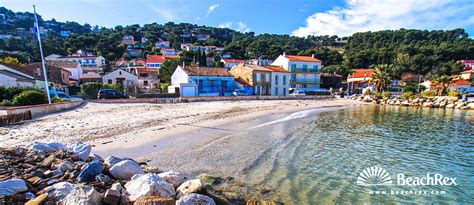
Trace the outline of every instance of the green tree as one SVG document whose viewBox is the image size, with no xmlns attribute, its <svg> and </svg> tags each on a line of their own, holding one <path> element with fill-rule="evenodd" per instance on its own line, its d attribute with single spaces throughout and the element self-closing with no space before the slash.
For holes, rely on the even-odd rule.
<svg viewBox="0 0 474 205">
<path fill-rule="evenodd" d="M 375 91 L 380 92 L 384 91 L 386 88 L 390 83 L 390 77 L 386 71 L 387 70 L 388 70 L 390 66 L 388 65 L 381 65 L 374 69 L 374 70 L 371 78 L 369 82 L 374 84 L 375 88 Z"/>
<path fill-rule="evenodd" d="M 160 68 L 160 82 L 163 83 L 171 83 L 171 77 L 178 65 L 180 65 L 180 61 L 176 59 L 171 59 L 173 60 L 168 60 L 163 63 Z"/>
</svg>

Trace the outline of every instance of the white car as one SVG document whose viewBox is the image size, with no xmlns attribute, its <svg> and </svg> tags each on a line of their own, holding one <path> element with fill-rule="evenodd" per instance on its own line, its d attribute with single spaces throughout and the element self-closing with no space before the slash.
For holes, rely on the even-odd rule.
<svg viewBox="0 0 474 205">
<path fill-rule="evenodd" d="M 302 90 L 294 90 L 294 92 L 288 95 L 297 96 L 304 96 L 307 94 Z"/>
<path fill-rule="evenodd" d="M 82 98 L 72 97 L 61 91 L 51 90 L 49 92 L 51 100 L 55 98 L 56 97 L 60 98 L 66 101 L 80 101 L 84 100 Z"/>
</svg>

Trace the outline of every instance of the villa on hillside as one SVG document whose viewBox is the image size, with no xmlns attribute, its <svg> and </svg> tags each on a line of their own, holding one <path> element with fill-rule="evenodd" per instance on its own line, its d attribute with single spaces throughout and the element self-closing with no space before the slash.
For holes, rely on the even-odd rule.
<svg viewBox="0 0 474 205">
<path fill-rule="evenodd" d="M 168 88 L 168 93 L 180 93 L 180 96 L 184 97 L 197 96 L 228 96 L 233 95 L 233 93 L 237 87 L 235 81 L 234 76 L 228 72 L 225 68 L 214 68 L 192 67 L 184 67 L 178 66 L 171 77 L 171 84 Z"/>
<path fill-rule="evenodd" d="M 308 56 L 286 55 L 286 53 L 281 54 L 271 65 L 281 67 L 291 73 L 290 87 L 297 90 L 312 91 L 316 91 L 321 90 L 320 86 L 321 82 L 320 80 L 321 70 L 321 61 L 313 56 Z"/>
<path fill-rule="evenodd" d="M 353 69 L 354 73 L 349 75 L 348 76 L 347 80 L 348 86 L 348 92 L 352 94 L 361 94 L 365 88 L 369 87 L 369 82 L 373 74 L 373 70 L 369 69 Z"/>
</svg>

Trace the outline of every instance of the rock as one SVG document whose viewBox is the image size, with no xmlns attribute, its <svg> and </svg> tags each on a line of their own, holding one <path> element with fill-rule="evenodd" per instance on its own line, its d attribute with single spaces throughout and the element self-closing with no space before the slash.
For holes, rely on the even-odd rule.
<svg viewBox="0 0 474 205">
<path fill-rule="evenodd" d="M 173 198 L 164 198 L 157 196 L 142 196 L 135 201 L 134 205 L 174 205 L 176 204 L 176 200 Z"/>
<path fill-rule="evenodd" d="M 34 186 L 35 186 L 41 183 L 42 182 L 42 178 L 35 176 L 26 180 L 28 181 L 28 182 Z"/>
<path fill-rule="evenodd" d="M 120 191 L 115 190 L 111 189 L 108 189 L 105 193 L 103 202 L 104 204 L 108 204 L 113 205 L 118 204 L 118 203 L 120 200 L 121 195 Z"/>
<path fill-rule="evenodd" d="M 176 205 L 214 205 L 216 204 L 213 199 L 207 196 L 199 194 L 191 193 L 191 194 L 184 196 L 177 201 L 176 200 Z"/>
<path fill-rule="evenodd" d="M 74 168 L 73 164 L 72 163 L 68 161 L 65 161 L 63 162 L 58 165 L 58 169 L 63 172 L 70 171 L 68 170 L 73 170 Z"/>
<path fill-rule="evenodd" d="M 145 173 L 157 173 L 157 174 L 162 172 L 158 167 L 152 166 L 144 166 L 144 168 L 143 168 Z"/>
<path fill-rule="evenodd" d="M 123 189 L 122 185 L 118 182 L 117 182 L 113 184 L 112 184 L 110 188 L 110 189 L 115 190 L 121 193 L 123 190 Z"/>
<path fill-rule="evenodd" d="M 130 181 L 125 184 L 125 188 L 130 200 L 134 201 L 142 196 L 159 196 L 165 198 L 173 198 L 176 194 L 174 187 L 170 183 L 166 182 L 156 174 L 152 173 L 145 174 L 137 174 L 132 177 Z"/>
<path fill-rule="evenodd" d="M 93 153 L 92 153 L 88 156 L 93 160 L 91 161 L 96 160 L 103 162 L 104 162 L 104 160 L 100 155 Z"/>
<path fill-rule="evenodd" d="M 124 180 L 128 180 L 132 178 L 135 174 L 144 174 L 144 172 L 142 168 L 135 162 L 131 160 L 122 160 L 111 167 L 109 171 L 112 176 L 116 179 Z"/>
<path fill-rule="evenodd" d="M 47 193 L 43 193 L 45 194 L 42 194 L 35 198 L 30 200 L 25 204 L 27 205 L 40 205 L 44 203 L 45 202 L 49 195 Z"/>
<path fill-rule="evenodd" d="M 104 163 L 109 167 L 110 167 L 123 160 L 121 158 L 113 157 L 115 156 L 110 156 L 106 158 Z"/>
<path fill-rule="evenodd" d="M 403 106 L 409 106 L 410 104 L 411 103 L 407 100 L 404 101 L 400 104 Z"/>
<path fill-rule="evenodd" d="M 177 198 L 180 198 L 189 194 L 194 193 L 200 193 L 205 192 L 205 188 L 204 190 L 205 185 L 202 180 L 198 179 L 191 179 L 193 180 L 189 180 L 183 183 L 178 187 L 176 191 L 178 192 Z"/>
<path fill-rule="evenodd" d="M 56 156 L 53 154 L 52 154 L 46 158 L 42 161 L 41 165 L 40 165 L 41 167 L 50 168 L 52 164 L 56 159 Z"/>
<path fill-rule="evenodd" d="M 258 200 L 252 199 L 248 201 L 247 200 L 247 205 L 284 205 L 284 204 L 279 202 L 268 200 Z"/>
<path fill-rule="evenodd" d="M 85 166 L 81 171 L 78 177 L 77 178 L 78 181 L 83 182 L 90 182 L 94 181 L 96 176 L 102 173 L 102 172 L 105 167 L 105 166 L 102 162 L 98 161 L 93 161 L 89 163 L 85 165 Z"/>
<path fill-rule="evenodd" d="M 4 195 L 8 196 L 10 195 L 14 195 L 20 192 L 24 192 L 28 190 L 28 187 L 25 181 L 21 179 L 18 179 L 15 178 L 0 182 L 0 195 Z"/>
<path fill-rule="evenodd" d="M 65 149 L 65 145 L 61 143 L 44 143 L 35 141 L 26 148 L 31 149 L 32 149 L 41 151 L 49 153 L 49 152 L 53 152 L 57 151 L 61 149 Z"/>
<path fill-rule="evenodd" d="M 102 195 L 93 188 L 88 186 L 84 186 L 80 185 L 82 186 L 78 186 L 67 195 L 63 202 L 64 205 L 75 205 L 79 204 L 84 205 L 96 205 L 101 204 L 103 197 Z"/>
<path fill-rule="evenodd" d="M 450 104 L 446 105 L 446 108 L 454 108 L 455 106 L 455 104 Z"/>
<path fill-rule="evenodd" d="M 103 182 L 103 183 L 107 183 L 111 181 L 111 178 L 108 176 L 104 174 L 100 174 L 95 177 L 96 179 L 96 181 Z"/>
<path fill-rule="evenodd" d="M 222 179 L 216 176 L 214 176 L 207 174 L 202 174 L 196 177 L 196 178 L 200 179 L 206 183 L 210 185 L 215 185 L 221 183 Z"/>
<path fill-rule="evenodd" d="M 79 141 L 74 142 L 76 143 L 68 144 L 67 149 L 68 152 L 72 153 L 74 157 L 80 159 L 84 161 L 86 161 L 91 151 L 92 147 L 92 146 L 86 143 Z"/>
<path fill-rule="evenodd" d="M 59 202 L 63 200 L 71 191 L 75 189 L 76 185 L 73 184 L 68 182 L 60 182 L 46 188 L 45 189 L 52 198 L 54 198 L 55 201 Z"/>
<path fill-rule="evenodd" d="M 184 175 L 183 175 L 180 173 L 172 171 L 167 171 L 169 172 L 164 172 L 157 175 L 167 182 L 171 184 L 176 188 L 183 183 L 185 179 Z"/>
</svg>

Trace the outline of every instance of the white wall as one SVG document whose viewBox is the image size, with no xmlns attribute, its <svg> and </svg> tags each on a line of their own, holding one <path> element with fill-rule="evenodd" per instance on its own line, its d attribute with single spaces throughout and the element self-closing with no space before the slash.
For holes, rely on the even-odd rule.
<svg viewBox="0 0 474 205">
<path fill-rule="evenodd" d="M 108 83 L 109 78 L 111 81 L 112 79 L 112 83 L 116 83 L 117 82 L 116 79 L 119 78 L 125 78 L 124 84 L 127 85 L 134 84 L 132 85 L 137 85 L 138 83 L 138 77 L 123 70 L 119 69 L 118 70 L 103 76 L 103 83 Z"/>
<path fill-rule="evenodd" d="M 288 68 L 289 63 L 288 65 L 289 60 L 285 57 L 282 55 L 280 55 L 271 65 L 283 67 L 284 69 L 288 70 L 289 66 Z"/>
<path fill-rule="evenodd" d="M 290 73 L 276 72 L 272 72 L 272 78 L 271 91 L 271 95 L 287 95 L 289 94 L 290 82 L 291 75 Z M 275 76 L 278 76 L 278 85 L 277 85 L 275 80 Z M 286 76 L 285 85 L 283 82 L 283 76 Z M 276 93 L 275 89 L 278 89 L 278 93 Z M 283 91 L 285 90 L 286 92 Z"/>
<path fill-rule="evenodd" d="M 180 87 L 180 84 L 185 83 L 189 83 L 189 78 L 188 74 L 184 71 L 182 67 L 178 65 L 171 77 L 171 83 L 168 87 L 168 93 L 175 93 L 175 89 L 176 87 Z"/>
</svg>

